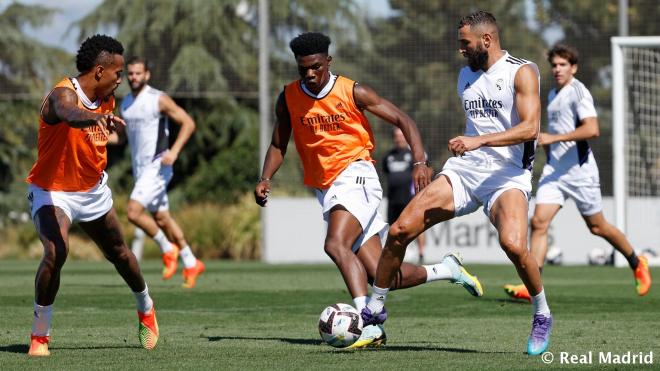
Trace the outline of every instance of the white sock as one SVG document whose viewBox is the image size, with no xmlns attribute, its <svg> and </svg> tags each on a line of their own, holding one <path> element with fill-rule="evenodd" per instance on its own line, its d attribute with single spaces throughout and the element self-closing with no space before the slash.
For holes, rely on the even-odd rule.
<svg viewBox="0 0 660 371">
<path fill-rule="evenodd" d="M 159 229 L 155 236 L 154 235 L 153 240 L 159 245 L 161 252 L 162 253 L 166 253 L 174 249 L 172 245 L 168 240 L 166 236 L 163 232 L 163 231 Z"/>
<path fill-rule="evenodd" d="M 134 237 L 131 243 L 131 250 L 135 256 L 139 263 L 141 261 L 143 256 L 144 236 L 145 234 L 143 230 L 139 228 L 135 229 Z"/>
<path fill-rule="evenodd" d="M 550 315 L 550 310 L 547 304 L 546 298 L 545 296 L 544 289 L 542 289 L 540 293 L 532 297 L 533 310 L 535 315 L 537 314 Z"/>
<path fill-rule="evenodd" d="M 191 268 L 195 266 L 196 264 L 197 259 L 196 258 L 192 252 L 189 246 L 185 246 L 181 251 L 180 249 L 180 256 L 184 264 L 185 268 Z"/>
<path fill-rule="evenodd" d="M 440 280 L 448 280 L 453 278 L 453 274 L 449 267 L 441 263 L 431 265 L 426 265 L 422 266 L 427 270 L 427 281 L 425 282 L 430 282 Z"/>
<path fill-rule="evenodd" d="M 387 294 L 389 292 L 389 288 L 380 288 L 374 285 L 372 294 L 367 306 L 373 314 L 380 313 L 383 309 Z"/>
<path fill-rule="evenodd" d="M 150 311 L 153 307 L 153 301 L 150 296 L 148 292 L 148 288 L 145 282 L 145 287 L 144 291 L 140 292 L 133 292 L 136 299 L 137 307 L 138 311 L 142 313 L 146 313 Z"/>
<path fill-rule="evenodd" d="M 361 297 L 357 297 L 353 298 L 354 305 L 358 312 L 361 312 L 363 308 L 365 308 L 367 305 L 367 296 L 359 296 Z"/>
<path fill-rule="evenodd" d="M 38 305 L 35 301 L 34 306 L 34 314 L 32 330 L 32 335 L 41 336 L 49 336 L 49 332 L 51 324 L 53 305 L 42 306 Z"/>
</svg>

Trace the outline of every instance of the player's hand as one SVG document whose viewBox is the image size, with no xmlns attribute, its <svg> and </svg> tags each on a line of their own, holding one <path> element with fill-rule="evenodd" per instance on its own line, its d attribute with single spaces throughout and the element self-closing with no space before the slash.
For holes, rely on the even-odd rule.
<svg viewBox="0 0 660 371">
<path fill-rule="evenodd" d="M 554 143 L 554 136 L 550 134 L 541 132 L 538 136 L 538 145 L 548 145 Z"/>
<path fill-rule="evenodd" d="M 161 164 L 166 166 L 170 166 L 174 164 L 178 157 L 178 153 L 172 150 L 169 150 L 165 152 L 165 153 L 161 158 Z"/>
<path fill-rule="evenodd" d="M 265 207 L 267 203 L 270 190 L 270 180 L 261 180 L 257 185 L 254 191 L 255 201 L 260 207 Z"/>
<path fill-rule="evenodd" d="M 105 114 L 97 119 L 96 124 L 106 136 L 113 132 L 117 131 L 117 129 L 120 125 L 124 127 L 127 125 L 124 120 L 118 117 L 113 114 Z"/>
<path fill-rule="evenodd" d="M 415 190 L 415 193 L 417 193 L 427 186 L 427 185 L 431 183 L 433 175 L 433 169 L 425 164 L 420 164 L 413 167 L 412 174 L 413 182 Z"/>
<path fill-rule="evenodd" d="M 477 136 L 473 137 L 467 136 L 459 136 L 452 139 L 448 142 L 448 149 L 456 156 L 463 156 L 466 152 L 474 150 L 480 148 L 482 145 L 480 138 Z"/>
</svg>

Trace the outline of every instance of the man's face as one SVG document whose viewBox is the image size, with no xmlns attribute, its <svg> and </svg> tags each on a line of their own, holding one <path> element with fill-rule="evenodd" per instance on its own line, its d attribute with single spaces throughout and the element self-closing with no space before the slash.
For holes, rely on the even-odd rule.
<svg viewBox="0 0 660 371">
<path fill-rule="evenodd" d="M 136 93 L 142 90 L 149 80 L 150 76 L 150 72 L 146 70 L 144 63 L 135 63 L 127 65 L 127 78 L 130 88 L 133 93 Z"/>
<path fill-rule="evenodd" d="M 121 82 L 124 63 L 124 57 L 118 54 L 112 54 L 112 62 L 104 66 L 100 75 L 97 86 L 97 96 L 100 98 L 104 98 L 113 94 Z"/>
<path fill-rule="evenodd" d="M 324 53 L 315 54 L 306 56 L 298 56 L 296 59 L 298 66 L 298 71 L 301 78 L 305 85 L 314 93 L 320 92 L 329 80 L 329 65 L 332 57 Z"/>
<path fill-rule="evenodd" d="M 483 43 L 482 36 L 473 31 L 471 26 L 465 25 L 459 29 L 459 45 L 460 43 L 459 51 L 464 57 L 468 59 L 468 64 L 472 71 L 476 71 L 480 69 L 485 69 L 488 59 L 488 52 Z"/>
<path fill-rule="evenodd" d="M 566 59 L 555 54 L 550 60 L 552 74 L 558 87 L 562 87 L 569 83 L 577 71 L 577 65 L 573 65 Z"/>
</svg>

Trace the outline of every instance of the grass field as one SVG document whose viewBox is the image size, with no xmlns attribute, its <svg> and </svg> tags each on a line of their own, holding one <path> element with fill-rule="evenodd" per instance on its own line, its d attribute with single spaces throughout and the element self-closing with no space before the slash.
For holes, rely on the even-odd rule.
<svg viewBox="0 0 660 371">
<path fill-rule="evenodd" d="M 34 275 L 38 261 L 0 261 L 0 370 L 156 369 L 161 370 L 186 369 L 295 370 L 325 369 L 422 370 L 550 369 L 559 367 L 559 352 L 579 354 L 589 352 L 636 353 L 653 351 L 655 365 L 642 368 L 660 367 L 660 295 L 655 287 L 647 297 L 639 298 L 635 293 L 630 270 L 607 267 L 547 267 L 544 274 L 547 297 L 556 319 L 550 350 L 555 354 L 555 363 L 546 366 L 539 358 L 524 354 L 531 321 L 531 305 L 508 300 L 501 288 L 502 284 L 516 282 L 513 266 L 472 265 L 468 267 L 484 282 L 485 297 L 472 298 L 462 287 L 439 282 L 389 294 L 388 303 L 389 319 L 387 323 L 388 346 L 377 350 L 339 351 L 321 343 L 316 327 L 318 316 L 325 306 L 337 302 L 352 302 L 335 267 L 330 265 L 271 266 L 259 263 L 209 262 L 197 288 L 187 291 L 180 288 L 180 275 L 165 283 L 159 279 L 160 263 L 155 261 L 145 262 L 143 269 L 156 305 L 161 334 L 159 345 L 153 352 L 139 348 L 134 298 L 110 264 L 72 261 L 65 264 L 59 295 L 56 302 L 51 337 L 51 358 L 31 359 L 26 356 L 32 313 Z M 615 365 L 603 367 L 595 356 L 593 366 L 561 366 L 574 369 L 614 369 Z M 639 369 L 641 365 L 627 366 L 617 368 Z M 660 278 L 660 270 L 655 268 L 653 274 Z"/>
</svg>

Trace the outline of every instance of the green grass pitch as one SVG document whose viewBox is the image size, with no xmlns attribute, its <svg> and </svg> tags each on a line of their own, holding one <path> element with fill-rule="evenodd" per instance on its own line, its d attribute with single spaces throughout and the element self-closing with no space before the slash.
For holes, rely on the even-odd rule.
<svg viewBox="0 0 660 371">
<path fill-rule="evenodd" d="M 502 289 L 502 284 L 518 282 L 512 265 L 468 265 L 468 269 L 479 276 L 484 285 L 485 295 L 481 298 L 473 298 L 460 286 L 437 282 L 389 294 L 387 305 L 390 316 L 386 328 L 389 339 L 387 346 L 375 350 L 341 351 L 322 344 L 317 331 L 318 316 L 325 306 L 338 302 L 352 303 L 338 272 L 333 265 L 269 265 L 258 263 L 207 262 L 207 270 L 194 290 L 180 289 L 181 275 L 165 282 L 160 279 L 160 263 L 152 260 L 142 266 L 156 306 L 161 334 L 158 346 L 153 352 L 139 348 L 134 297 L 109 263 L 69 261 L 64 267 L 59 295 L 56 301 L 51 336 L 51 357 L 31 359 L 26 356 L 32 320 L 33 283 L 38 261 L 0 261 L 0 370 L 93 370 L 173 370 L 177 369 L 294 370 L 332 369 L 369 370 L 477 370 L 586 369 L 614 369 L 615 365 L 568 366 L 558 364 L 559 352 L 579 354 L 589 352 L 654 352 L 654 366 L 641 366 L 646 369 L 660 366 L 660 296 L 655 286 L 645 298 L 636 297 L 631 271 L 609 267 L 548 267 L 544 270 L 545 288 L 555 321 L 550 349 L 555 355 L 555 362 L 549 365 L 524 353 L 531 322 L 531 305 L 509 300 Z M 639 369 L 641 365 L 627 366 L 616 365 L 617 368 Z M 652 273 L 660 278 L 660 269 L 655 268 Z"/>
</svg>

